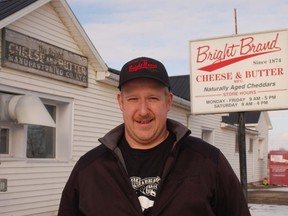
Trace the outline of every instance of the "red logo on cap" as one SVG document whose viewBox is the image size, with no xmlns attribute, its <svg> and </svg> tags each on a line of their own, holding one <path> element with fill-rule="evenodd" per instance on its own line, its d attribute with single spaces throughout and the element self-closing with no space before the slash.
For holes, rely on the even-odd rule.
<svg viewBox="0 0 288 216">
<path fill-rule="evenodd" d="M 134 65 L 129 66 L 128 69 L 129 72 L 133 72 L 143 69 L 154 69 L 158 68 L 158 65 L 149 63 L 148 62 L 147 60 L 144 60 Z"/>
</svg>

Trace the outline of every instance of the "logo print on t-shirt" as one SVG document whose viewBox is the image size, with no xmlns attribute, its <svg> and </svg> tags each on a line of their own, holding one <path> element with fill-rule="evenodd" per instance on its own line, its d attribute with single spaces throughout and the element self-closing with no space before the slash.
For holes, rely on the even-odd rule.
<svg viewBox="0 0 288 216">
<path fill-rule="evenodd" d="M 156 196 L 158 186 L 161 178 L 159 176 L 153 177 L 147 177 L 142 179 L 139 177 L 138 177 L 132 176 L 134 177 L 130 177 L 130 179 L 132 186 L 135 191 L 137 191 L 138 198 L 141 205 L 143 211 L 148 208 L 152 207 L 154 203 L 154 199 Z"/>
</svg>

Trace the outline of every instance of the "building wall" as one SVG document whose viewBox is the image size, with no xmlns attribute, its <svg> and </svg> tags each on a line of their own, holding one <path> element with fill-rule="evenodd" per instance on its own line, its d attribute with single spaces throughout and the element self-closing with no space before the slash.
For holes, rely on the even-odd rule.
<svg viewBox="0 0 288 216">
<path fill-rule="evenodd" d="M 182 108 L 180 108 L 174 105 L 168 113 L 168 118 L 170 118 L 176 120 L 186 126 L 187 126 L 188 120 L 187 118 L 188 114 L 187 110 L 186 110 Z"/>
<path fill-rule="evenodd" d="M 18 93 L 39 95 L 49 98 L 55 98 L 59 97 L 64 98 L 71 102 L 73 109 L 72 122 L 73 126 L 73 130 L 71 134 L 73 142 L 68 144 L 72 147 L 72 154 L 64 160 L 53 159 L 49 160 L 45 159 L 35 159 L 15 158 L 1 159 L 0 166 L 0 178 L 8 179 L 8 188 L 7 192 L 0 192 L 0 216 L 21 215 L 40 215 L 41 212 L 45 215 L 55 215 L 58 208 L 61 193 L 73 166 L 80 156 L 89 150 L 98 145 L 98 138 L 112 128 L 121 122 L 121 116 L 116 99 L 117 89 L 113 87 L 96 81 L 96 73 L 88 64 L 89 78 L 89 87 L 87 88 L 40 76 L 29 73 L 8 68 L 2 67 L 0 71 L 0 91 L 7 91 Z M 83 55 L 80 49 L 70 35 L 69 31 L 63 24 L 51 6 L 47 4 L 22 18 L 8 26 L 8 28 L 78 54 Z M 21 146 L 25 143 L 19 143 Z"/>
<path fill-rule="evenodd" d="M 268 141 L 269 135 L 268 124 L 267 120 L 268 114 L 264 112 L 262 112 L 257 127 L 255 128 L 258 132 L 259 134 L 258 135 L 254 137 L 253 147 L 253 151 L 251 155 L 251 157 L 249 157 L 249 171 L 248 180 L 251 182 L 261 181 L 268 175 L 267 172 L 268 166 L 267 168 L 268 154 Z"/>
</svg>

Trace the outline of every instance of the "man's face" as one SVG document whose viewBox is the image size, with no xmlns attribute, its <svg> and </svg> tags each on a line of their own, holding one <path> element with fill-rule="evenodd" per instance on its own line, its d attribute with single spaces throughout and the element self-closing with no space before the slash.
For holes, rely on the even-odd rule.
<svg viewBox="0 0 288 216">
<path fill-rule="evenodd" d="M 168 136 L 169 132 L 167 131 L 166 124 L 167 114 L 171 107 L 173 98 L 173 94 L 169 92 L 167 87 L 152 79 L 140 78 L 127 82 L 121 89 L 121 91 L 118 95 L 118 102 L 123 115 L 125 127 L 125 136 L 129 144 L 132 148 L 145 149 L 154 147 L 160 143 Z"/>
</svg>

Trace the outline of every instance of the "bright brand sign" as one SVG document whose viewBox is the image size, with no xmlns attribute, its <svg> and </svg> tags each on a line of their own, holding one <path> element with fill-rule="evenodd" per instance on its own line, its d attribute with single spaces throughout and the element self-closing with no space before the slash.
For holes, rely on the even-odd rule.
<svg viewBox="0 0 288 216">
<path fill-rule="evenodd" d="M 192 114 L 207 114 L 252 111 L 277 110 L 288 109 L 288 30 L 282 30 L 278 31 L 274 31 L 226 37 L 190 41 L 190 80 L 191 110 Z"/>
<path fill-rule="evenodd" d="M 2 41 L 3 53 L 2 51 L 3 59 L 3 64 L 4 66 L 20 70 L 63 81 L 86 87 L 88 86 L 88 70 L 87 72 L 88 59 L 85 57 L 60 48 L 52 45 L 30 37 L 8 29 L 4 29 Z"/>
</svg>

